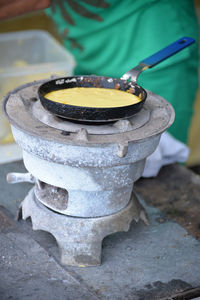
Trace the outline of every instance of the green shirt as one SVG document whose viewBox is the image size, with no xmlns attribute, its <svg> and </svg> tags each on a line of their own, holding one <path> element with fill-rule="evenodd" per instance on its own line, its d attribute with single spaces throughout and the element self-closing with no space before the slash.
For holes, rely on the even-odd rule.
<svg viewBox="0 0 200 300">
<path fill-rule="evenodd" d="M 137 65 L 140 61 L 180 38 L 186 36 L 192 37 L 196 39 L 196 43 L 158 65 L 152 69 L 145 71 L 139 77 L 138 82 L 141 86 L 153 92 L 162 96 L 172 104 L 176 113 L 176 118 L 174 123 L 169 130 L 175 137 L 184 142 L 187 142 L 187 135 L 191 117 L 193 112 L 193 105 L 198 85 L 198 27 L 193 5 L 191 0 L 102 0 L 54 0 L 51 7 L 47 10 L 47 14 L 51 16 L 56 24 L 65 46 L 75 57 L 77 64 L 74 74 L 92 74 L 118 77 L 122 76 L 125 72 Z"/>
</svg>

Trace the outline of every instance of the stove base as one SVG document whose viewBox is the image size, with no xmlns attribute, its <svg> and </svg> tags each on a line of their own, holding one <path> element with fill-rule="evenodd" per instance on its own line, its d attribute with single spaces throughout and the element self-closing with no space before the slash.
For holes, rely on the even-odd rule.
<svg viewBox="0 0 200 300">
<path fill-rule="evenodd" d="M 148 220 L 144 209 L 138 201 L 134 191 L 132 194 L 131 199 L 126 207 L 117 213 L 108 216 L 95 218 L 84 218 L 67 216 L 55 212 L 49 209 L 38 201 L 35 196 L 33 187 L 24 200 L 21 205 L 22 217 L 24 220 L 31 216 L 33 230 L 43 230 L 52 234 L 57 241 L 61 254 L 61 263 L 67 265 L 83 267 L 90 266 L 96 266 L 101 264 L 102 241 L 106 236 L 119 231 L 128 231 L 132 220 L 139 221 L 139 219 L 143 220 L 148 225 Z"/>
</svg>

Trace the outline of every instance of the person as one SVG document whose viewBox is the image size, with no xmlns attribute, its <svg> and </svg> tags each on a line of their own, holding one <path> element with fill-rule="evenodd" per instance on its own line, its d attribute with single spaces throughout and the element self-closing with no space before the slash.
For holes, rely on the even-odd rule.
<svg viewBox="0 0 200 300">
<path fill-rule="evenodd" d="M 172 104 L 175 110 L 176 116 L 174 124 L 170 127 L 169 131 L 174 137 L 187 144 L 189 126 L 193 112 L 193 106 L 198 86 L 198 28 L 193 1 L 189 0 L 178 0 L 174 1 L 170 0 L 127 0 L 123 1 L 117 0 L 42 0 L 38 1 L 34 0 L 27 1 L 23 0 L 0 0 L 1 9 L 0 12 L 0 18 L 4 18 L 21 14 L 34 10 L 47 8 L 46 12 L 54 21 L 63 40 L 63 44 L 75 57 L 77 64 L 74 74 L 92 74 L 119 77 L 136 65 L 143 59 L 158 51 L 164 47 L 182 37 L 187 36 L 194 38 L 196 43 L 158 65 L 152 69 L 147 70 L 140 75 L 138 82 L 142 87 L 162 96 Z"/>
</svg>

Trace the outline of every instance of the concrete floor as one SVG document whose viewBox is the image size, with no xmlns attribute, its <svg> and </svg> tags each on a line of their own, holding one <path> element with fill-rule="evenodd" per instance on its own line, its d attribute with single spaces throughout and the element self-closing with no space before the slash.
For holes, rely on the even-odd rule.
<svg viewBox="0 0 200 300">
<path fill-rule="evenodd" d="M 166 297 L 193 287 L 200 286 L 200 242 L 189 234 L 185 229 L 175 222 L 168 220 L 162 212 L 155 208 L 146 204 L 141 198 L 141 204 L 145 205 L 150 221 L 150 226 L 146 226 L 142 223 L 132 223 L 129 232 L 117 233 L 105 238 L 103 244 L 102 265 L 98 267 L 81 268 L 62 266 L 59 261 L 59 253 L 55 239 L 49 234 L 42 231 L 32 231 L 30 221 L 15 222 L 13 218 L 19 204 L 32 185 L 26 184 L 8 185 L 5 180 L 7 172 L 24 172 L 22 161 L 0 166 L 0 203 L 3 207 L 0 212 L 0 299 L 99 299 L 167 299 Z"/>
</svg>

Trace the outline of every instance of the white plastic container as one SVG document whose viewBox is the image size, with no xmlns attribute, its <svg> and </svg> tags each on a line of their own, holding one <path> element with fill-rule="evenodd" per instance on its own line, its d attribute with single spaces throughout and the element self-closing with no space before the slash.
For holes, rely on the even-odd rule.
<svg viewBox="0 0 200 300">
<path fill-rule="evenodd" d="M 22 84 L 36 80 L 48 78 L 52 75 L 65 76 L 72 76 L 75 65 L 75 61 L 72 55 L 61 45 L 47 32 L 42 30 L 28 30 L 26 31 L 22 31 L 3 34 L 0 34 L 0 98 L 1 100 L 6 93 Z M 1 111 L 0 112 L 0 143 L 12 142 L 12 140 L 9 129 L 8 123 L 6 123 Z"/>
</svg>

